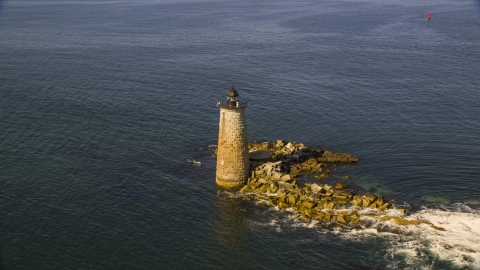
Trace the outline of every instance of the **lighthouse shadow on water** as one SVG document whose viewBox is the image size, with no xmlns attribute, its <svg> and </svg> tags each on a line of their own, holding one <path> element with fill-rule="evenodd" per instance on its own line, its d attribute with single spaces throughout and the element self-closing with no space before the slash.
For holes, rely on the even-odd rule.
<svg viewBox="0 0 480 270">
<path fill-rule="evenodd" d="M 206 262 L 206 266 L 209 268 L 214 268 L 220 265 L 225 266 L 232 260 L 234 260 L 236 264 L 245 264 L 247 260 L 244 256 L 241 251 L 245 248 L 247 235 L 246 224 L 248 221 L 246 209 L 248 202 L 244 200 L 227 196 L 227 193 L 219 192 L 214 198 L 213 202 L 214 210 L 209 223 L 211 229 L 215 240 L 215 244 L 208 247 L 207 252 L 208 254 Z"/>
</svg>

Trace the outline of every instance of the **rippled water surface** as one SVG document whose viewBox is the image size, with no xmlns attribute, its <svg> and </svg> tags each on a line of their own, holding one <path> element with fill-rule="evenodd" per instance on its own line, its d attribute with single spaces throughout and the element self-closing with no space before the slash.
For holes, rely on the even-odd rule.
<svg viewBox="0 0 480 270">
<path fill-rule="evenodd" d="M 480 78 L 480 5 L 474 1 L 275 1 L 24 1 L 0 1 L 0 269 L 158 269 L 163 268 L 254 269 L 480 269 Z M 215 186 L 215 160 L 208 145 L 216 144 L 219 114 L 216 102 L 222 99 L 232 84 L 249 103 L 247 118 L 249 141 L 288 140 L 333 150 L 351 152 L 359 156 L 358 165 L 339 166 L 333 175 L 349 175 L 346 184 L 385 195 L 411 207 L 411 215 L 445 227 L 445 233 L 427 227 L 397 227 L 392 223 L 381 224 L 372 219 L 371 226 L 347 232 L 296 220 L 293 213 L 275 210 L 231 195 Z M 191 158 L 203 162 L 199 168 L 186 161 Z M 433 19 L 425 19 L 429 11 Z"/>
</svg>

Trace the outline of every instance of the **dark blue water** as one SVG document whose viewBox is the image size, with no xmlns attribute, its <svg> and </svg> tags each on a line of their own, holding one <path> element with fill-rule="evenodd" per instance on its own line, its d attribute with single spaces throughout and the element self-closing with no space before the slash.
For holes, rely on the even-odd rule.
<svg viewBox="0 0 480 270">
<path fill-rule="evenodd" d="M 480 17 L 476 1 L 302 1 L 181 1 L 0 1 L 0 269 L 182 269 L 189 268 L 226 269 L 386 269 L 480 269 L 480 193 Z M 396 233 L 378 226 L 352 231 L 328 230 L 296 220 L 287 212 L 274 210 L 228 194 L 215 186 L 215 160 L 208 145 L 216 144 L 219 114 L 215 105 L 233 85 L 248 102 L 247 117 L 249 140 L 290 140 L 333 150 L 351 152 L 359 156 L 359 165 L 339 166 L 333 175 L 349 175 L 347 184 L 382 194 L 412 208 L 412 214 L 434 222 L 442 220 L 446 233 L 425 228 L 410 228 Z M 203 162 L 199 168 L 186 161 L 188 157 Z M 425 19 L 429 11 L 433 19 Z"/>
</svg>

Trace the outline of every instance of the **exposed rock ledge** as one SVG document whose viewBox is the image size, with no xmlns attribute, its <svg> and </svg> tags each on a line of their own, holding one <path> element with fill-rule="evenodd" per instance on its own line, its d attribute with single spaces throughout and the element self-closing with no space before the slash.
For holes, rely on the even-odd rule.
<svg viewBox="0 0 480 270">
<path fill-rule="evenodd" d="M 347 188 L 342 182 L 332 185 L 317 183 L 306 183 L 300 188 L 296 179 L 304 174 L 315 174 L 315 178 L 320 181 L 330 176 L 330 166 L 334 165 L 328 163 L 349 163 L 358 162 L 358 157 L 349 153 L 334 152 L 323 149 L 314 149 L 299 143 L 278 140 L 274 142 L 255 142 L 248 145 L 250 152 L 257 151 L 268 151 L 272 155 L 269 160 L 262 155 L 262 161 L 251 160 L 251 175 L 246 185 L 240 189 L 239 194 L 265 202 L 269 206 L 281 209 L 291 209 L 297 212 L 297 217 L 306 222 L 313 220 L 321 222 L 335 222 L 340 225 L 356 224 L 362 221 L 358 212 L 365 208 L 377 210 L 367 216 L 376 216 L 381 221 L 387 222 L 391 220 L 397 225 L 414 225 L 427 224 L 438 230 L 444 230 L 426 221 L 418 220 L 408 220 L 395 215 L 385 215 L 387 210 L 396 204 L 394 200 L 385 200 L 383 196 L 378 195 L 368 192 L 360 196 L 355 194 L 355 190 Z M 406 213 L 406 209 L 398 209 L 397 215 L 402 215 Z M 348 180 L 348 175 L 343 177 Z"/>
</svg>

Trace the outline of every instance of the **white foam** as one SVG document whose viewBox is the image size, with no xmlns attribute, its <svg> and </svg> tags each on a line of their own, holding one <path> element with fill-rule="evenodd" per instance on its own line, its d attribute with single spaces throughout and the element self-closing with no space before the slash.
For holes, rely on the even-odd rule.
<svg viewBox="0 0 480 270">
<path fill-rule="evenodd" d="M 454 212 L 435 209 L 425 209 L 412 215 L 413 218 L 425 220 L 445 229 L 445 231 L 439 231 L 426 228 L 426 224 L 416 229 L 421 230 L 419 236 L 428 245 L 428 249 L 438 255 L 440 259 L 454 262 L 457 266 L 473 266 L 480 269 L 480 215 L 477 213 L 470 213 Z"/>
<path fill-rule="evenodd" d="M 374 224 L 370 227 L 362 230 L 354 230 L 350 232 L 345 232 L 341 237 L 346 240 L 355 241 L 368 241 L 368 237 L 380 237 L 385 240 L 387 245 L 385 258 L 389 260 L 395 257 L 402 257 L 404 263 L 418 269 L 434 269 L 432 260 L 438 260 L 451 263 L 456 267 L 467 267 L 475 269 L 480 269 L 480 211 L 473 210 L 463 204 L 457 204 L 448 209 L 430 209 L 426 208 L 403 218 L 414 219 L 427 221 L 446 230 L 443 231 L 434 229 L 427 224 L 406 226 L 397 226 L 393 221 L 381 222 L 375 217 L 363 217 L 362 219 L 368 220 Z M 396 268 L 398 262 L 392 261 L 389 268 Z M 389 211 L 388 215 L 399 215 L 397 211 Z M 386 233 L 381 231 L 385 231 L 385 227 L 389 227 Z"/>
<path fill-rule="evenodd" d="M 348 210 L 357 210 L 362 218 L 368 225 L 361 229 L 345 230 L 338 228 L 327 231 L 347 241 L 356 241 L 367 242 L 375 238 L 381 238 L 385 245 L 385 259 L 389 261 L 388 268 L 394 269 L 408 267 L 414 269 L 434 269 L 436 261 L 446 262 L 456 268 L 480 269 L 480 211 L 471 209 L 465 204 L 455 204 L 449 208 L 439 209 L 432 209 L 424 208 L 419 211 L 405 216 L 398 211 L 393 209 L 383 212 L 373 209 L 352 207 Z M 301 221 L 295 217 L 296 212 L 290 209 L 281 210 L 287 215 L 280 219 L 273 220 L 267 225 L 274 227 L 277 232 L 281 232 L 283 227 L 300 227 L 317 228 L 324 223 L 313 220 L 308 223 Z M 414 219 L 427 221 L 446 230 L 436 230 L 427 224 L 403 226 L 396 225 L 392 220 L 384 222 L 380 221 L 377 216 L 366 214 L 377 214 L 403 217 L 410 220 Z"/>
</svg>

